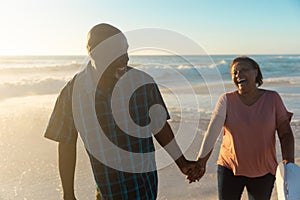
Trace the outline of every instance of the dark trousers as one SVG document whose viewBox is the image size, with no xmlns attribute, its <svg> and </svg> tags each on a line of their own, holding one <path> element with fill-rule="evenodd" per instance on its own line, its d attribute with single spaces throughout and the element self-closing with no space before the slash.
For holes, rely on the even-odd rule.
<svg viewBox="0 0 300 200">
<path fill-rule="evenodd" d="M 240 199 L 245 186 L 248 192 L 248 196 L 249 200 L 268 200 L 270 199 L 275 180 L 275 176 L 270 173 L 261 177 L 251 178 L 243 176 L 234 176 L 233 172 L 229 169 L 222 166 L 218 165 L 218 188 L 219 200 L 240 200 Z"/>
</svg>

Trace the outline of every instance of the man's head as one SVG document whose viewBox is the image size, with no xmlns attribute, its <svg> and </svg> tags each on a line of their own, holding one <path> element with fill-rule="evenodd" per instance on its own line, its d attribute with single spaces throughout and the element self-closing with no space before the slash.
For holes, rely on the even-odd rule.
<svg viewBox="0 0 300 200">
<path fill-rule="evenodd" d="M 126 72 L 128 60 L 129 60 L 127 52 L 128 46 L 127 40 L 124 34 L 120 30 L 113 26 L 105 23 L 102 23 L 95 26 L 90 30 L 88 34 L 87 49 L 90 56 L 93 62 L 96 67 L 102 67 L 106 68 L 106 73 L 112 75 L 117 78 L 119 78 Z"/>
</svg>

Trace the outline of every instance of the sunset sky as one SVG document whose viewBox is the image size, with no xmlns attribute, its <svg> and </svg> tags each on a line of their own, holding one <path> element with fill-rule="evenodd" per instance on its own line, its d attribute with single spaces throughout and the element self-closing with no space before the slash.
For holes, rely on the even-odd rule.
<svg viewBox="0 0 300 200">
<path fill-rule="evenodd" d="M 194 1 L 167 0 L 161 1 L 157 0 L 151 1 L 129 0 L 55 0 L 6 0 L 0 2 L 0 55 L 86 55 L 85 45 L 87 33 L 92 26 L 101 22 L 111 23 L 125 32 L 145 28 L 160 28 L 174 31 L 184 35 L 197 43 L 209 54 L 300 54 L 300 0 L 250 0 L 246 1 L 230 0 L 208 0 Z"/>
</svg>

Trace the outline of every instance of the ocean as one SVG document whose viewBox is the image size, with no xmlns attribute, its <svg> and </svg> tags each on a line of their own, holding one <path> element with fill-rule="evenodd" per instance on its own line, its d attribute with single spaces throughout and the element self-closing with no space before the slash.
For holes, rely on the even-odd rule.
<svg viewBox="0 0 300 200">
<path fill-rule="evenodd" d="M 57 151 L 57 143 L 46 139 L 43 136 L 57 97 L 61 89 L 82 67 L 87 60 L 85 56 L 0 56 L 0 200 L 33 200 L 46 199 L 53 200 L 62 199 L 62 189 L 58 172 Z M 204 132 L 218 96 L 224 92 L 234 90 L 229 71 L 229 66 L 232 60 L 237 55 L 213 55 L 211 56 L 130 56 L 129 65 L 152 75 L 158 84 L 171 117 L 170 123 L 176 135 L 176 139 L 187 159 L 196 160 Z M 296 163 L 300 164 L 300 55 L 251 55 L 260 64 L 264 79 L 264 84 L 260 87 L 278 91 L 288 110 L 294 113 L 292 121 L 292 127 L 295 137 L 295 151 Z M 214 151 L 208 163 L 207 173 L 199 182 L 192 184 L 187 184 L 183 175 L 169 157 L 157 157 L 159 179 L 158 194 L 158 200 L 175 199 L 201 199 L 210 200 L 217 199 L 216 170 L 216 163 L 220 141 L 218 140 Z M 75 190 L 77 199 L 84 200 L 94 199 L 95 186 L 88 158 L 80 139 L 78 145 L 78 156 L 75 181 Z M 191 134 L 195 129 L 195 122 L 199 122 L 195 135 Z M 277 200 L 275 188 L 271 200 Z M 180 134 L 177 130 L 180 130 L 181 124 L 185 125 Z M 280 149 L 276 153 L 280 161 Z M 167 159 L 169 165 L 163 165 Z M 246 199 L 245 194 L 242 199 Z"/>
<path fill-rule="evenodd" d="M 194 119 L 191 113 L 195 115 L 200 113 L 202 118 L 209 118 L 211 112 L 218 97 L 222 92 L 234 90 L 229 71 L 229 66 L 235 55 L 214 55 L 210 56 L 130 56 L 129 65 L 145 71 L 152 75 L 159 84 L 170 112 L 175 121 L 183 113 L 188 113 L 192 116 L 186 116 L 184 120 Z M 81 69 L 86 60 L 86 56 L 0 56 L 0 101 L 10 98 L 39 95 L 57 94 L 67 81 L 77 72 Z M 254 55 L 252 56 L 260 65 L 264 79 L 264 84 L 260 87 L 278 91 L 283 99 L 289 111 L 294 113 L 293 120 L 299 121 L 300 117 L 300 55 Z"/>
</svg>

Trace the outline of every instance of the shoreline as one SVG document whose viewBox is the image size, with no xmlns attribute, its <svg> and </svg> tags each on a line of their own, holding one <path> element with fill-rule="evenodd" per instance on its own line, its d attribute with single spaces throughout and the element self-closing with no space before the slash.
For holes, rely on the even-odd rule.
<svg viewBox="0 0 300 200">
<path fill-rule="evenodd" d="M 61 185 L 58 172 L 57 157 L 57 143 L 44 138 L 43 133 L 46 127 L 56 99 L 57 95 L 43 95 L 20 98 L 8 99 L 0 102 L 0 176 L 0 199 L 29 199 L 33 200 L 44 199 L 61 199 Z M 159 191 L 158 200 L 173 199 L 199 199 L 212 200 L 217 198 L 216 174 L 216 161 L 218 154 L 218 150 L 221 140 L 219 139 L 208 163 L 207 172 L 200 182 L 189 184 L 185 181 L 185 176 L 181 174 L 174 162 L 158 170 L 159 178 Z M 87 200 L 94 199 L 95 186 L 89 160 L 84 148 L 81 139 L 78 144 L 77 162 L 75 184 L 75 188 L 78 199 Z M 192 140 L 184 154 L 188 159 L 192 160 L 196 159 L 201 144 L 202 138 L 209 122 L 209 119 L 201 119 L 197 128 L 198 132 L 195 136 L 186 135 L 183 139 Z M 300 165 L 300 123 L 292 123 L 295 137 L 296 147 L 296 161 Z M 175 133 L 180 123 L 171 119 L 170 124 Z M 273 192 L 272 200 L 276 200 L 276 192 Z M 183 134 L 189 134 L 190 130 L 186 129 Z M 186 141 L 178 140 L 180 146 Z M 190 124 L 185 124 L 188 128 Z M 157 162 L 161 162 L 158 158 Z"/>
</svg>

